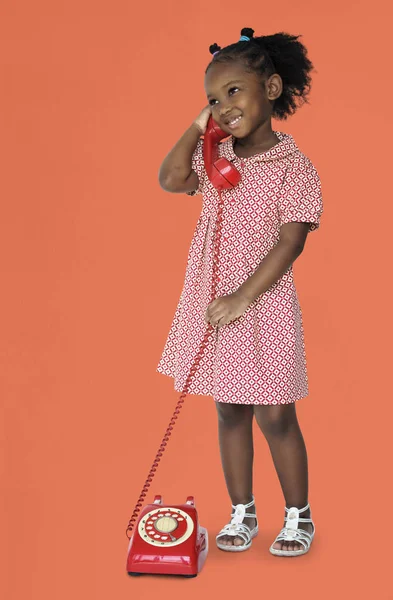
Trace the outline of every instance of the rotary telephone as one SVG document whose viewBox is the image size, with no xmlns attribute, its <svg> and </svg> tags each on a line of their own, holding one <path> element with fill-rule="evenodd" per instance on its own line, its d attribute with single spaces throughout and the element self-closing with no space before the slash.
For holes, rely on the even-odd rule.
<svg viewBox="0 0 393 600">
<path fill-rule="evenodd" d="M 205 335 L 188 376 L 185 385 L 138 500 L 126 531 L 129 542 L 127 561 L 127 571 L 129 575 L 154 574 L 170 574 L 194 577 L 200 572 L 206 559 L 208 551 L 208 532 L 199 524 L 193 496 L 187 497 L 186 502 L 179 505 L 164 505 L 160 495 L 156 495 L 153 503 L 145 506 L 140 514 L 133 537 L 129 536 L 133 528 L 142 504 L 166 446 L 188 390 L 191 377 L 195 372 L 209 336 L 214 327 L 209 323 Z M 218 154 L 218 143 L 224 138 L 228 137 L 227 133 L 220 129 L 216 122 L 210 117 L 204 134 L 203 151 L 205 170 L 212 184 L 218 191 L 220 201 L 218 205 L 215 244 L 215 253 L 213 265 L 211 301 L 214 300 L 217 281 L 218 256 L 222 217 L 222 202 L 221 191 L 235 187 L 240 180 L 240 173 L 232 163 Z"/>
</svg>

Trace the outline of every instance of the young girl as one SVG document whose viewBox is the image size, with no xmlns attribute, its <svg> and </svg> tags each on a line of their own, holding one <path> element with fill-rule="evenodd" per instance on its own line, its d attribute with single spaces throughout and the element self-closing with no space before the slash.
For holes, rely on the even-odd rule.
<svg viewBox="0 0 393 600">
<path fill-rule="evenodd" d="M 221 459 L 228 492 L 232 502 L 232 519 L 216 536 L 217 547 L 226 551 L 245 551 L 259 530 L 252 488 L 253 450 L 252 422 L 254 416 L 268 443 L 286 503 L 283 527 L 270 547 L 270 553 L 281 556 L 298 556 L 309 551 L 315 530 L 308 501 L 308 473 L 306 448 L 297 419 L 295 402 L 309 394 L 301 309 L 294 283 L 292 265 L 303 250 L 308 232 L 318 229 L 323 209 L 319 176 L 309 158 L 300 151 L 291 135 L 272 129 L 271 118 L 285 119 L 307 100 L 311 80 L 309 74 L 313 67 L 298 36 L 281 33 L 253 38 L 253 29 L 244 28 L 239 41 L 223 48 L 215 44 L 209 48 L 214 57 L 205 71 L 205 88 L 208 104 L 163 161 L 159 176 L 160 186 L 169 193 L 203 194 L 203 206 L 190 247 L 184 285 L 157 371 L 174 378 L 174 389 L 181 392 L 206 330 L 206 322 L 216 326 L 216 332 L 209 340 L 189 386 L 189 394 L 213 395 L 217 410 Z M 210 115 L 230 137 L 219 144 L 219 155 L 231 160 L 241 174 L 241 182 L 233 188 L 222 192 L 223 212 L 216 298 L 210 303 L 215 228 L 219 195 L 207 176 L 203 160 L 201 135 L 205 132 Z"/>
</svg>

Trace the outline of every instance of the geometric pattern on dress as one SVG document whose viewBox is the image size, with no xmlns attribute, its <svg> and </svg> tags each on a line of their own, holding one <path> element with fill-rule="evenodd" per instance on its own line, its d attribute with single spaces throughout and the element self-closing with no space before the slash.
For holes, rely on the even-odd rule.
<svg viewBox="0 0 393 600">
<path fill-rule="evenodd" d="M 272 405 L 293 403 L 309 394 L 302 313 L 298 298 L 291 265 L 281 278 L 251 303 L 241 317 L 212 332 L 189 386 L 188 394 L 211 395 L 216 402 Z M 309 222 L 311 232 L 319 227 L 323 206 L 320 180 L 316 169 L 308 157 L 301 152 L 290 134 L 275 131 L 280 142 L 268 151 L 248 158 L 238 158 L 233 149 L 234 137 L 230 137 L 219 145 L 219 155 L 229 159 L 241 173 L 241 182 L 234 188 L 222 191 L 223 211 L 216 297 L 231 294 L 251 275 L 278 241 L 281 224 L 294 221 Z M 174 390 L 182 391 L 207 327 L 204 316 L 209 303 L 212 281 L 214 237 L 219 196 L 206 174 L 202 154 L 203 143 L 200 138 L 193 154 L 192 166 L 199 179 L 198 189 L 188 195 L 202 195 L 202 209 L 193 234 L 189 250 L 183 287 L 157 368 L 158 372 L 174 378 Z"/>
</svg>

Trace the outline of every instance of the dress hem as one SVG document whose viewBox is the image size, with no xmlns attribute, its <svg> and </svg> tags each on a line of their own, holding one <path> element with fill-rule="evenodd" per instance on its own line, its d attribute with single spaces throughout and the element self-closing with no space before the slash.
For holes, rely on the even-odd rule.
<svg viewBox="0 0 393 600">
<path fill-rule="evenodd" d="M 275 402 L 277 403 L 267 401 L 255 402 L 237 402 L 223 401 L 215 400 L 213 394 L 206 392 L 189 391 L 187 393 L 187 395 L 199 395 L 213 398 L 214 402 L 226 404 L 234 404 L 251 406 L 254 405 L 266 405 L 273 406 L 291 404 L 309 396 L 309 393 L 297 397 L 291 400 L 284 402 Z M 180 389 L 176 387 L 175 376 L 163 371 L 158 369 L 157 367 L 156 372 L 171 377 L 174 381 L 174 391 L 182 393 L 184 387 Z"/>
</svg>

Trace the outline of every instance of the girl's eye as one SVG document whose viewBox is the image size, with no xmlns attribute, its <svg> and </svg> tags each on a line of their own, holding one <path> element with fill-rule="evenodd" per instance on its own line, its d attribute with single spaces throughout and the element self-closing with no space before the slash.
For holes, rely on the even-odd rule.
<svg viewBox="0 0 393 600">
<path fill-rule="evenodd" d="M 229 95 L 231 91 L 234 90 L 239 90 L 239 88 L 235 87 L 233 87 L 228 90 Z M 213 99 L 212 98 L 209 102 L 210 105 L 213 105 L 214 102 L 217 102 Z"/>
</svg>

